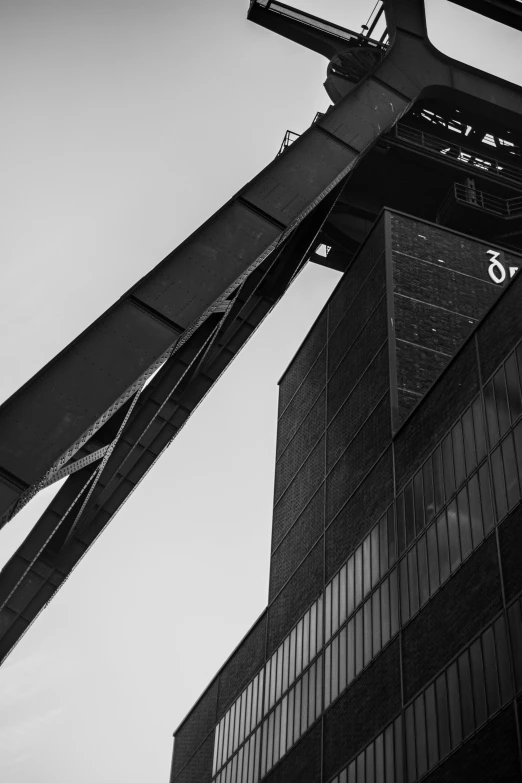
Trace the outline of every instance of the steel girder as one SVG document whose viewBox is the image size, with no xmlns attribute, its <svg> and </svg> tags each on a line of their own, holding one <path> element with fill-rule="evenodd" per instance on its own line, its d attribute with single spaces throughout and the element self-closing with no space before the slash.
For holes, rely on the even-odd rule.
<svg viewBox="0 0 522 783">
<path fill-rule="evenodd" d="M 384 0 L 390 45 L 382 58 L 358 84 L 346 81 L 346 92 L 330 110 L 224 206 L 0 408 L 0 515 L 5 523 L 39 489 L 67 472 L 71 474 L 22 546 L 0 574 L 0 660 L 4 658 L 168 444 L 234 356 L 280 297 L 311 251 L 319 231 L 342 186 L 349 188 L 349 175 L 374 144 L 420 97 L 449 95 L 479 111 L 495 110 L 509 126 L 522 128 L 522 89 L 446 57 L 432 46 L 427 35 L 423 0 Z M 157 371 L 146 389 L 143 384 Z"/>
</svg>

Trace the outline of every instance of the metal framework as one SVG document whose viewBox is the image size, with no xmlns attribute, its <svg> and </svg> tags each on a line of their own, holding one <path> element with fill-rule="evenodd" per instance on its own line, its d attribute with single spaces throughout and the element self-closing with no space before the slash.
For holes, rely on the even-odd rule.
<svg viewBox="0 0 522 783">
<path fill-rule="evenodd" d="M 500 204 L 501 217 L 519 217 L 522 174 L 519 162 L 522 133 L 522 89 L 451 59 L 434 48 L 428 39 L 423 0 L 383 0 L 387 32 L 373 41 L 374 19 L 363 34 L 355 33 L 272 0 L 252 0 L 248 18 L 329 58 L 325 88 L 335 104 L 289 145 L 266 168 L 7 401 L 0 408 L 0 526 L 8 521 L 42 488 L 67 475 L 66 480 L 25 541 L 0 574 L 0 662 L 6 656 L 151 467 L 310 257 L 333 268 L 344 269 L 380 209 L 375 197 L 392 198 L 378 178 L 369 190 L 362 185 L 385 165 L 407 171 L 409 155 L 422 154 L 435 165 L 441 165 L 440 194 L 446 195 L 454 169 L 464 169 L 498 187 L 488 196 L 477 188 L 473 209 Z M 463 143 L 447 143 L 453 127 L 441 117 L 448 106 L 473 118 L 474 133 L 495 112 L 490 137 L 499 140 L 495 150 L 460 132 Z M 520 2 L 473 2 L 474 9 L 521 29 Z M 425 209 L 434 216 L 441 203 L 431 204 L 426 193 Z M 332 250 L 315 252 L 321 243 Z"/>
</svg>

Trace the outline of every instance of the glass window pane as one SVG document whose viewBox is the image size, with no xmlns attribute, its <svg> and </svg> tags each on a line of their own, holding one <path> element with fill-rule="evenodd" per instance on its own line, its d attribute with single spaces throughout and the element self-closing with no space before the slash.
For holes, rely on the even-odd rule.
<svg viewBox="0 0 522 783">
<path fill-rule="evenodd" d="M 417 772 L 418 776 L 424 775 L 428 771 L 427 743 L 425 717 L 424 695 L 422 694 L 414 701 L 415 715 L 415 724 L 417 755 Z"/>
<path fill-rule="evenodd" d="M 517 691 L 522 690 L 522 617 L 520 603 L 517 599 L 515 604 L 511 606 L 508 612 L 508 618 L 509 622 L 511 643 L 513 654 L 513 659 L 515 674 L 515 678 Z"/>
<path fill-rule="evenodd" d="M 482 540 L 484 535 L 479 487 L 478 474 L 475 474 L 468 483 L 470 520 L 471 522 L 471 531 L 473 548 L 476 548 Z"/>
<path fill-rule="evenodd" d="M 516 420 L 522 411 L 522 403 L 520 381 L 517 368 L 517 364 L 515 354 L 511 354 L 504 364 L 506 385 L 509 407 L 511 425 Z"/>
<path fill-rule="evenodd" d="M 494 519 L 489 478 L 487 463 L 484 463 L 482 467 L 479 470 L 479 480 L 484 530 L 486 535 L 494 526 Z"/>
<path fill-rule="evenodd" d="M 481 643 L 480 638 L 470 646 L 470 655 L 473 695 L 475 710 L 475 726 L 479 726 L 487 719 L 487 710 L 485 684 Z"/>
<path fill-rule="evenodd" d="M 331 696 L 332 702 L 339 694 L 339 637 L 337 636 L 332 640 L 331 647 Z"/>
<path fill-rule="evenodd" d="M 410 616 L 409 599 L 408 569 L 407 558 L 403 558 L 400 562 L 399 566 L 400 570 L 400 580 L 401 602 L 401 618 L 403 624 L 408 621 Z"/>
<path fill-rule="evenodd" d="M 515 354 L 512 354 L 507 360 L 505 364 L 508 399 L 511 419 L 512 424 L 522 413 L 522 402 L 521 391 L 519 383 L 519 378 L 516 363 Z"/>
<path fill-rule="evenodd" d="M 355 569 L 355 606 L 359 605 L 362 599 L 363 589 L 362 559 L 362 546 L 359 546 L 355 552 L 355 561 L 354 565 Z"/>
<path fill-rule="evenodd" d="M 445 502 L 444 480 L 442 466 L 442 456 L 440 447 L 434 451 L 432 458 L 434 492 L 435 508 L 435 512 L 439 511 Z"/>
<path fill-rule="evenodd" d="M 494 624 L 494 634 L 495 638 L 497 662 L 500 685 L 500 690 L 502 705 L 512 697 L 511 675 L 507 640 L 504 618 L 500 617 Z"/>
<path fill-rule="evenodd" d="M 291 689 L 288 695 L 288 702 L 287 725 L 287 743 L 286 747 L 289 748 L 294 744 L 294 725 L 295 719 L 294 715 L 295 709 L 294 699 L 295 695 L 295 689 Z"/>
<path fill-rule="evenodd" d="M 355 621 L 352 617 L 347 626 L 347 684 L 349 685 L 355 676 Z"/>
<path fill-rule="evenodd" d="M 324 675 L 325 679 L 325 708 L 329 706 L 332 700 L 332 694 L 331 685 L 332 679 L 331 675 L 332 669 L 332 654 L 331 643 L 325 650 L 324 654 L 325 664 L 325 671 Z"/>
<path fill-rule="evenodd" d="M 359 674 L 363 667 L 363 616 L 362 609 L 359 609 L 355 615 L 355 675 Z"/>
<path fill-rule="evenodd" d="M 353 554 L 349 559 L 347 563 L 347 616 L 349 617 L 354 610 L 355 602 L 354 570 L 354 559 Z"/>
<path fill-rule="evenodd" d="M 306 671 L 302 678 L 301 695 L 301 733 L 304 733 L 309 724 L 308 723 L 308 695 L 309 677 L 309 673 Z"/>
<path fill-rule="evenodd" d="M 452 429 L 452 440 L 454 459 L 456 487 L 457 489 L 462 484 L 466 477 L 466 471 L 464 451 L 464 442 L 462 426 L 460 420 Z"/>
<path fill-rule="evenodd" d="M 484 398 L 489 437 L 491 446 L 495 445 L 498 441 L 499 437 L 499 431 L 496 406 L 494 392 L 493 382 L 492 380 L 484 387 Z"/>
<path fill-rule="evenodd" d="M 310 667 L 309 672 L 308 704 L 308 722 L 307 724 L 309 727 L 315 718 L 316 708 L 315 700 L 316 692 L 316 684 L 315 680 L 316 676 L 316 666 L 315 664 Z"/>
<path fill-rule="evenodd" d="M 336 633 L 339 627 L 339 587 L 340 581 L 339 574 L 337 574 L 332 581 L 332 635 Z"/>
<path fill-rule="evenodd" d="M 461 554 L 459 529 L 456 500 L 453 500 L 448 506 L 446 511 L 448 524 L 450 561 L 450 566 L 452 573 L 460 564 L 462 559 Z"/>
<path fill-rule="evenodd" d="M 320 655 L 317 660 L 315 665 L 316 669 L 316 707 L 315 718 L 318 718 L 323 711 L 322 696 L 323 674 L 323 657 L 324 656 Z"/>
<path fill-rule="evenodd" d="M 347 584 L 347 568 L 346 563 L 340 571 L 339 598 L 339 623 L 342 624 L 347 618 L 347 598 L 346 594 Z"/>
<path fill-rule="evenodd" d="M 314 602 L 310 610 L 310 661 L 315 657 L 317 650 L 317 602 Z"/>
<path fill-rule="evenodd" d="M 381 519 L 379 523 L 380 551 L 380 576 L 384 575 L 388 569 L 388 541 L 387 518 L 385 514 Z"/>
<path fill-rule="evenodd" d="M 364 619 L 363 617 L 364 629 L 364 666 L 368 665 L 372 658 L 372 625 L 371 608 L 372 604 L 371 599 L 368 599 L 363 606 L 363 611 Z"/>
<path fill-rule="evenodd" d="M 461 710 L 460 699 L 460 693 L 457 669 L 457 664 L 453 663 L 447 670 L 448 700 L 449 706 L 450 722 L 451 740 L 452 748 L 460 743 L 462 739 Z"/>
<path fill-rule="evenodd" d="M 444 511 L 439 517 L 436 522 L 437 530 L 437 537 L 439 557 L 440 579 L 442 585 L 450 575 L 449 546 L 446 516 Z"/>
<path fill-rule="evenodd" d="M 400 493 L 396 500 L 396 514 L 397 536 L 398 553 L 399 557 L 405 550 L 406 546 L 406 536 L 404 510 L 404 493 Z"/>
<path fill-rule="evenodd" d="M 462 418 L 462 423 L 464 442 L 466 469 L 467 476 L 473 471 L 477 464 L 472 414 L 471 408 L 469 408 Z"/>
<path fill-rule="evenodd" d="M 296 669 L 295 676 L 298 677 L 302 670 L 302 655 L 303 633 L 303 620 L 300 620 L 296 628 Z"/>
<path fill-rule="evenodd" d="M 281 697 L 282 689 L 282 683 L 283 661 L 283 648 L 282 646 L 278 649 L 277 658 L 277 669 L 276 692 L 276 701 Z"/>
<path fill-rule="evenodd" d="M 363 597 L 365 597 L 369 594 L 371 587 L 371 565 L 370 536 L 367 536 L 364 540 L 362 545 L 363 555 Z"/>
<path fill-rule="evenodd" d="M 474 713 L 473 694 L 472 688 L 469 655 L 467 650 L 457 659 L 460 685 L 461 706 L 462 714 L 463 736 L 466 737 L 475 729 Z"/>
<path fill-rule="evenodd" d="M 375 783 L 375 769 L 374 746 L 373 742 L 367 746 L 365 755 L 366 755 L 365 763 L 366 769 L 366 783 Z"/>
<path fill-rule="evenodd" d="M 271 665 L 270 688 L 270 707 L 275 704 L 276 693 L 277 675 L 277 651 L 271 656 Z"/>
<path fill-rule="evenodd" d="M 440 582 L 437 537 L 436 522 L 427 531 L 426 537 L 428 557 L 428 566 L 430 590 L 430 594 L 432 594 L 439 588 Z"/>
<path fill-rule="evenodd" d="M 473 411 L 473 419 L 477 457 L 479 464 L 481 460 L 486 454 L 486 444 L 484 422 L 481 402 L 480 397 L 475 400 L 472 407 Z"/>
<path fill-rule="evenodd" d="M 433 479 L 432 461 L 431 456 L 425 463 L 423 467 L 424 506 L 425 512 L 425 520 L 426 526 L 435 517 L 435 505 Z"/>
<path fill-rule="evenodd" d="M 457 499 L 460 539 L 463 560 L 471 553 L 472 549 L 471 527 L 467 491 L 466 485 L 458 494 Z"/>
<path fill-rule="evenodd" d="M 347 772 L 347 783 L 357 783 L 357 779 L 356 774 L 357 773 L 356 766 L 356 760 L 352 761 L 348 767 Z"/>
<path fill-rule="evenodd" d="M 389 566 L 393 565 L 397 558 L 396 524 L 394 506 L 392 503 L 387 512 L 387 525 L 388 543 L 389 547 L 388 551 L 389 557 Z"/>
<path fill-rule="evenodd" d="M 390 639 L 390 608 L 389 603 L 390 599 L 389 590 L 389 579 L 385 579 L 380 587 L 381 605 L 381 643 L 383 648 L 387 644 Z"/>
<path fill-rule="evenodd" d="M 414 512 L 415 514 L 414 504 L 413 485 L 410 481 L 405 488 L 404 493 L 404 509 L 406 533 L 406 542 L 408 546 L 414 540 L 416 533 Z"/>
<path fill-rule="evenodd" d="M 317 650 L 321 650 L 323 646 L 323 597 L 321 596 L 316 600 L 317 608 Z"/>
<path fill-rule="evenodd" d="M 293 683 L 295 679 L 296 665 L 296 638 L 297 632 L 295 627 L 290 634 L 290 642 L 289 665 L 289 684 Z"/>
<path fill-rule="evenodd" d="M 302 681 L 300 680 L 295 684 L 294 707 L 294 744 L 301 735 L 301 691 Z"/>
<path fill-rule="evenodd" d="M 398 633 L 399 627 L 399 608 L 398 585 L 398 572 L 396 567 L 391 572 L 389 577 L 390 591 L 390 616 L 391 620 L 390 627 L 391 637 Z"/>
<path fill-rule="evenodd" d="M 410 611 L 411 615 L 415 614 L 419 608 L 419 594 L 418 575 L 417 552 L 416 546 L 413 546 L 407 555 L 408 565 L 408 579 L 410 594 Z"/>
<path fill-rule="evenodd" d="M 522 485 L 522 422 L 519 422 L 514 429 L 513 433 L 515 444 L 516 457 L 518 468 L 518 472 L 519 480 Z"/>
<path fill-rule="evenodd" d="M 341 630 L 339 637 L 339 693 L 342 693 L 346 687 L 347 683 L 347 654 L 346 627 Z"/>
<path fill-rule="evenodd" d="M 287 731 L 288 717 L 287 713 L 288 707 L 288 697 L 285 697 L 281 703 L 280 737 L 279 746 L 279 753 L 281 758 L 286 752 L 287 746 L 286 742 L 287 740 Z"/>
<path fill-rule="evenodd" d="M 385 777 L 386 783 L 395 783 L 395 768 L 394 745 L 394 727 L 392 723 L 384 730 L 385 761 Z"/>
<path fill-rule="evenodd" d="M 492 628 L 488 628 L 482 635 L 481 638 L 484 666 L 486 686 L 486 692 L 488 715 L 491 715 L 499 709 L 500 705 L 500 693 L 496 660 L 495 642 Z"/>
<path fill-rule="evenodd" d="M 252 723 L 252 694 L 254 682 L 250 683 L 247 690 L 246 713 L 246 726 L 245 730 L 247 736 L 253 728 Z"/>
<path fill-rule="evenodd" d="M 384 734 L 382 733 L 376 737 L 375 742 L 375 783 L 385 783 L 384 751 Z"/>
<path fill-rule="evenodd" d="M 267 772 L 273 765 L 273 756 L 274 734 L 274 711 L 269 716 L 267 724 Z"/>
<path fill-rule="evenodd" d="M 309 610 L 304 616 L 303 629 L 303 669 L 308 665 L 310 658 L 310 616 Z"/>
<path fill-rule="evenodd" d="M 430 593 L 429 586 L 429 580 L 428 563 L 426 543 L 426 535 L 422 535 L 416 546 L 417 550 L 419 583 L 419 603 L 421 607 L 427 602 Z"/>
<path fill-rule="evenodd" d="M 451 432 L 442 440 L 442 454 L 445 490 L 447 499 L 455 492 L 455 480 Z"/>
<path fill-rule="evenodd" d="M 517 466 L 515 457 L 515 453 L 513 435 L 509 434 L 504 440 L 501 447 L 505 474 L 508 506 L 510 511 L 520 498 L 520 491 Z"/>
<path fill-rule="evenodd" d="M 257 711 L 257 722 L 260 723 L 263 715 L 263 698 L 265 679 L 265 673 L 266 669 L 264 667 L 260 672 L 258 679 L 258 684 Z"/>
<path fill-rule="evenodd" d="M 414 709 L 412 704 L 405 710 L 406 755 L 408 779 L 409 783 L 414 783 L 417 777 L 416 758 L 415 728 L 414 715 Z"/>
<path fill-rule="evenodd" d="M 374 657 L 381 649 L 381 622 L 380 599 L 380 590 L 375 590 L 372 596 L 372 612 L 373 634 L 372 632 L 373 640 L 372 648 Z"/>
<path fill-rule="evenodd" d="M 414 502 L 415 514 L 415 524 L 416 534 L 419 534 L 424 527 L 425 522 L 424 517 L 424 504 L 423 481 L 423 477 L 422 470 L 419 470 L 416 474 L 413 481 Z"/>
<path fill-rule="evenodd" d="M 237 762 L 238 758 L 236 754 L 232 760 L 232 764 L 231 765 L 232 769 L 231 774 L 231 781 L 232 783 L 236 783 L 237 779 Z"/>
<path fill-rule="evenodd" d="M 427 736 L 428 762 L 428 768 L 432 768 L 439 760 L 438 751 L 438 741 L 437 720 L 436 707 L 435 684 L 433 683 L 426 689 L 425 696 L 426 722 Z"/>
<path fill-rule="evenodd" d="M 379 548 L 379 527 L 378 525 L 373 528 L 371 535 L 371 584 L 372 588 L 377 584 L 381 576 L 380 571 Z"/>
<path fill-rule="evenodd" d="M 332 626 L 331 623 L 332 601 L 332 586 L 331 582 L 326 585 L 325 591 L 325 643 L 331 638 L 331 630 Z"/>
<path fill-rule="evenodd" d="M 504 372 L 504 368 L 502 366 L 494 376 L 493 381 L 494 386 L 500 435 L 504 435 L 511 425 L 508 401 Z"/>
<path fill-rule="evenodd" d="M 347 783 L 347 769 L 345 769 L 341 771 L 338 777 L 338 783 Z"/>
<path fill-rule="evenodd" d="M 394 722 L 394 744 L 395 766 L 396 781 L 402 781 L 404 777 L 403 750 L 402 718 L 400 715 Z"/>
<path fill-rule="evenodd" d="M 364 751 L 359 754 L 356 760 L 357 779 L 357 783 L 364 783 L 365 779 L 365 755 Z"/>
<path fill-rule="evenodd" d="M 440 758 L 444 758 L 451 750 L 449 710 L 447 692 L 446 677 L 445 672 L 437 678 L 435 683 L 437 712 L 437 725 L 439 738 Z"/>
</svg>

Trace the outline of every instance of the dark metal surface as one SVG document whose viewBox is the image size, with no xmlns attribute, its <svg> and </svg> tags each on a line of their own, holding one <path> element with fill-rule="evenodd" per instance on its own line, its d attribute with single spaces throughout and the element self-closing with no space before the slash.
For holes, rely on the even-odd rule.
<svg viewBox="0 0 522 783">
<path fill-rule="evenodd" d="M 493 20 L 514 28 L 522 31 L 522 4 L 517 0 L 449 0 L 452 2 Z"/>
<path fill-rule="evenodd" d="M 279 298 L 306 258 L 314 251 L 319 232 L 343 185 L 343 203 L 358 202 L 359 192 L 350 192 L 351 177 L 373 148 L 419 98 L 445 102 L 450 95 L 464 109 L 486 117 L 493 109 L 498 122 L 522 130 L 522 89 L 441 55 L 428 41 L 422 0 L 388 0 L 384 3 L 390 45 L 375 62 L 368 60 L 357 75 L 338 73 L 336 104 L 211 218 L 0 408 L 0 519 L 7 520 L 43 486 L 56 479 L 75 454 L 78 464 L 31 534 L 0 575 L 0 658 L 4 657 L 159 456 L 262 319 Z M 257 1 L 251 5 L 250 18 L 331 58 L 354 47 L 368 46 L 368 39 L 303 14 L 289 14 L 289 7 Z M 327 243 L 352 250 L 372 222 L 372 212 L 347 206 L 354 225 L 359 226 L 355 241 L 329 222 Z M 335 247 L 329 255 L 332 265 L 340 260 Z M 145 389 L 145 381 L 162 367 Z M 370 187 L 380 189 L 379 177 Z"/>
</svg>

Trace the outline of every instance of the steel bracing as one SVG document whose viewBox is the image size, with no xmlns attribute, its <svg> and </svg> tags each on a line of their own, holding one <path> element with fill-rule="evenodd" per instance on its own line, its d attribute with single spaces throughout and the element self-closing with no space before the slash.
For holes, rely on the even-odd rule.
<svg viewBox="0 0 522 783">
<path fill-rule="evenodd" d="M 427 34 L 423 0 L 383 0 L 387 31 L 373 41 L 373 22 L 363 35 L 328 23 L 273 0 L 253 0 L 248 18 L 328 57 L 326 88 L 334 105 L 280 153 L 268 166 L 56 357 L 0 407 L 0 526 L 10 520 L 40 489 L 66 476 L 66 481 L 17 552 L 0 574 L 0 661 L 3 660 L 161 454 L 310 257 L 320 260 L 316 250 L 320 242 L 332 248 L 320 262 L 341 269 L 350 260 L 386 198 L 398 201 L 386 206 L 401 208 L 401 186 L 383 191 L 385 178 L 372 174 L 383 166 L 408 167 L 408 155 L 423 155 L 441 169 L 439 202 L 431 204 L 427 193 L 422 207 L 434 218 L 453 181 L 454 169 L 471 168 L 475 177 L 488 177 L 497 189 L 485 201 L 483 184 L 477 189 L 484 207 L 517 203 L 522 180 L 519 156 L 522 133 L 522 89 L 445 56 L 433 47 Z M 494 114 L 493 136 L 501 147 L 487 158 L 483 148 L 466 139 L 445 147 L 451 126 L 423 130 L 401 119 L 414 107 L 428 104 L 437 107 L 455 106 L 479 123 Z M 510 12 L 519 19 L 519 2 L 513 2 Z M 365 171 L 365 188 L 357 181 L 358 171 Z"/>
</svg>

